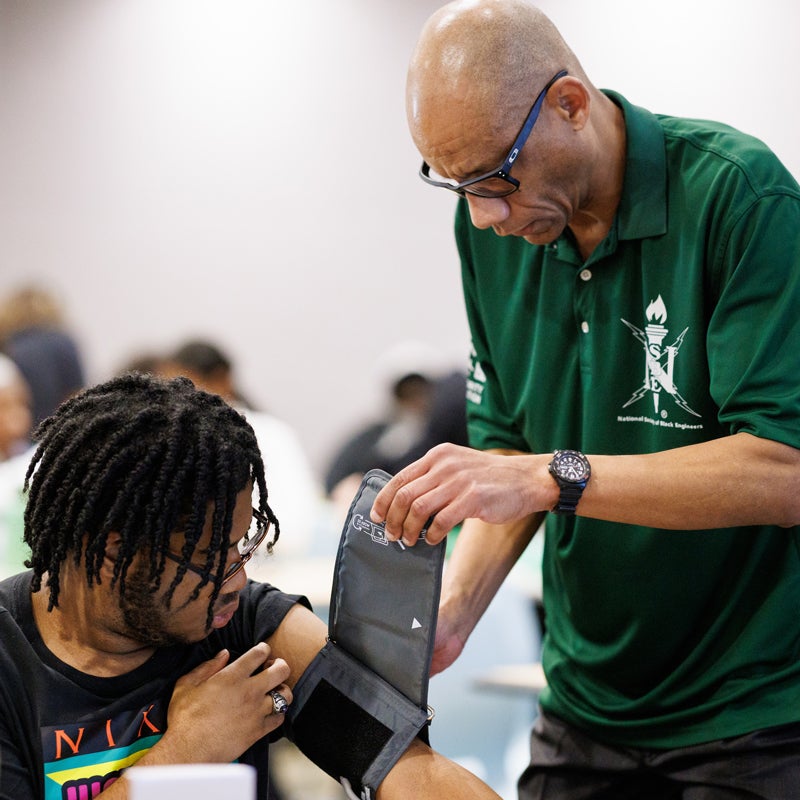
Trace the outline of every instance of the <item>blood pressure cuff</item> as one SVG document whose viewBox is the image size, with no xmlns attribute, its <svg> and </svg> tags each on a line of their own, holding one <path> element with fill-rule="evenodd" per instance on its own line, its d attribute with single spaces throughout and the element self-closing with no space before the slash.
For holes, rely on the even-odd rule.
<svg viewBox="0 0 800 800">
<path fill-rule="evenodd" d="M 381 782 L 420 731 L 427 730 L 428 711 L 419 708 L 388 683 L 332 642 L 328 642 L 301 677 L 293 690 L 293 701 L 287 712 L 287 735 L 310 760 L 336 780 L 346 779 L 354 792 L 361 798 L 371 798 Z"/>
<path fill-rule="evenodd" d="M 329 614 L 329 641 L 296 684 L 287 718 L 287 734 L 312 761 L 337 780 L 346 779 L 362 797 L 369 797 L 416 735 L 428 743 L 428 725 L 433 713 L 426 704 L 446 542 L 428 546 L 424 529 L 416 546 L 410 547 L 386 539 L 384 526 L 373 523 L 369 516 L 375 497 L 391 476 L 381 470 L 372 470 L 365 475 L 348 512 L 337 554 Z"/>
</svg>

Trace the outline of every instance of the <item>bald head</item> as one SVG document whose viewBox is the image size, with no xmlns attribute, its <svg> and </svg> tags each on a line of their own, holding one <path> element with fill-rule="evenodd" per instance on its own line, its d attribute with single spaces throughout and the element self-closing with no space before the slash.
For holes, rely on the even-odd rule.
<svg viewBox="0 0 800 800">
<path fill-rule="evenodd" d="M 577 59 L 549 19 L 527 0 L 456 0 L 438 10 L 425 24 L 410 62 L 407 83 L 407 111 L 411 135 L 422 151 L 430 137 L 432 125 L 439 126 L 441 109 L 446 106 L 451 114 L 460 112 L 464 117 L 479 117 L 486 122 L 486 138 L 498 135 L 512 119 L 519 125 L 537 92 L 562 68 L 588 83 Z"/>
</svg>

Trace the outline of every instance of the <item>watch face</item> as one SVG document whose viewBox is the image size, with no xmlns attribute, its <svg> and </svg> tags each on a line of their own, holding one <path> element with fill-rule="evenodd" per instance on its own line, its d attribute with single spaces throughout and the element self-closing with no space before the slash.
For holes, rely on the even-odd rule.
<svg viewBox="0 0 800 800">
<path fill-rule="evenodd" d="M 564 480 L 574 483 L 579 483 L 587 480 L 590 473 L 588 463 L 583 456 L 575 451 L 562 451 L 554 458 L 553 465 L 558 476 Z"/>
</svg>

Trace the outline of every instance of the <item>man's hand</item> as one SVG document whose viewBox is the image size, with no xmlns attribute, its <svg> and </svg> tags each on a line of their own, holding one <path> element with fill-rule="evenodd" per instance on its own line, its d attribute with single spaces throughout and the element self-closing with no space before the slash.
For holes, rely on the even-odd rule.
<svg viewBox="0 0 800 800">
<path fill-rule="evenodd" d="M 391 542 L 400 539 L 408 546 L 415 544 L 423 527 L 430 517 L 434 517 L 426 535 L 426 541 L 433 545 L 441 541 L 450 530 L 465 519 L 474 518 L 493 524 L 503 524 L 520 520 L 535 512 L 551 509 L 557 499 L 557 487 L 546 471 L 551 455 L 527 455 L 480 451 L 451 444 L 443 444 L 435 447 L 420 459 L 397 473 L 379 493 L 373 505 L 371 516 L 373 523 L 385 522 L 386 536 Z"/>
<path fill-rule="evenodd" d="M 171 763 L 228 762 L 235 760 L 250 746 L 283 723 L 283 714 L 276 714 L 270 690 L 277 690 L 291 704 L 292 694 L 285 682 L 289 675 L 289 666 L 282 658 L 269 662 L 270 646 L 261 642 L 231 664 L 226 650 L 179 679 L 175 687 L 168 711 L 168 728 L 159 746 L 169 750 Z M 210 729 L 216 733 L 213 737 L 207 736 Z"/>
<path fill-rule="evenodd" d="M 452 665 L 460 655 L 466 643 L 467 635 L 463 635 L 458 632 L 457 623 L 461 620 L 457 618 L 451 621 L 444 608 L 440 608 L 438 616 L 430 672 L 431 676 L 438 674 Z"/>
</svg>

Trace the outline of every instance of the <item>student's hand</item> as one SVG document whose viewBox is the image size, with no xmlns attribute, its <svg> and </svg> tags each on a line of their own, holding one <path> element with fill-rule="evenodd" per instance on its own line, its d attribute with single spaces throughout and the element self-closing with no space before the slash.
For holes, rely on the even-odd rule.
<svg viewBox="0 0 800 800">
<path fill-rule="evenodd" d="M 285 682 L 289 675 L 289 667 L 283 659 L 269 661 L 270 647 L 262 642 L 229 664 L 229 653 L 223 650 L 214 658 L 200 665 L 177 681 L 168 711 L 168 728 L 160 744 L 170 748 L 174 763 L 189 762 L 229 762 L 239 757 L 247 748 L 282 724 L 284 715 L 276 712 L 271 690 L 276 690 L 291 704 L 293 694 Z"/>
</svg>

